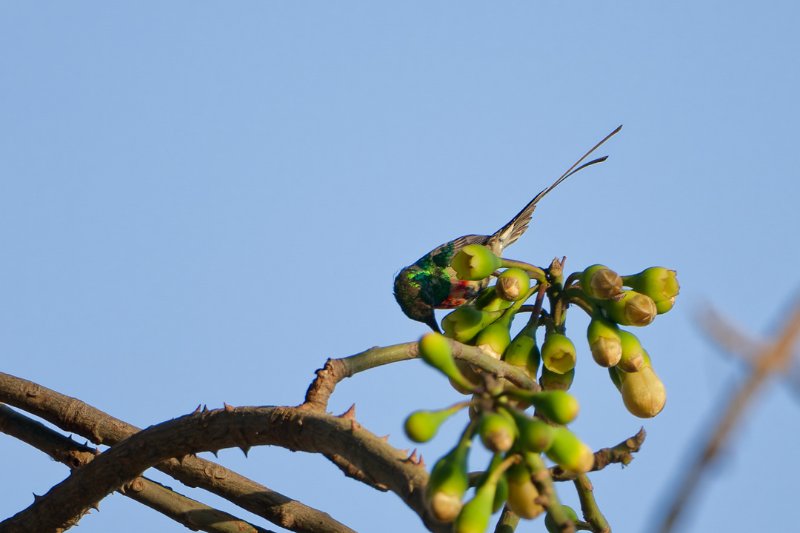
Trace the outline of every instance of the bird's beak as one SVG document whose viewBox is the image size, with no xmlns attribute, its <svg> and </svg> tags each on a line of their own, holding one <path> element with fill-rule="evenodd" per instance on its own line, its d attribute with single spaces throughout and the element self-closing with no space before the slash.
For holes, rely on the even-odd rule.
<svg viewBox="0 0 800 533">
<path fill-rule="evenodd" d="M 438 333 L 442 333 L 440 328 L 433 313 L 431 313 L 430 317 L 429 317 L 424 321 L 428 326 L 432 328 L 432 330 Z"/>
</svg>

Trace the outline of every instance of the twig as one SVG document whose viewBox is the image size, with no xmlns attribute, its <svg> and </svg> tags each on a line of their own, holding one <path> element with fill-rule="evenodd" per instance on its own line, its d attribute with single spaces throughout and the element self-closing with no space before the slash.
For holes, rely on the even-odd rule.
<svg viewBox="0 0 800 533">
<path fill-rule="evenodd" d="M 577 476 L 574 482 L 581 505 L 583 515 L 594 533 L 610 533 L 611 529 L 606 519 L 600 510 L 593 493 L 593 487 L 587 475 L 583 474 Z"/>
<path fill-rule="evenodd" d="M 520 520 L 520 517 L 512 511 L 506 506 L 505 506 L 497 523 L 495 528 L 494 533 L 514 533 Z"/>
<path fill-rule="evenodd" d="M 525 457 L 528 464 L 532 472 L 532 480 L 538 491 L 542 500 L 541 504 L 546 508 L 552 519 L 560 529 L 561 533 L 574 533 L 575 529 L 575 525 L 563 509 L 552 481 L 549 470 L 545 465 L 540 455 L 532 453 L 528 453 Z"/>
<path fill-rule="evenodd" d="M 225 498 L 233 503 L 282 527 L 300 533 L 317 533 L 321 531 L 334 531 L 344 533 L 353 533 L 353 530 L 333 519 L 328 514 L 312 508 L 262 485 L 216 463 L 195 457 L 183 457 L 181 461 L 171 458 L 155 467 L 191 487 L 199 487 Z M 61 394 L 35 383 L 0 372 L 0 401 L 29 412 L 44 419 L 66 431 L 78 434 L 95 443 L 113 445 L 120 442 L 138 432 L 139 428 L 111 416 L 79 400 Z"/>
<path fill-rule="evenodd" d="M 683 513 L 687 512 L 689 505 L 695 501 L 694 494 L 706 470 L 713 462 L 743 415 L 748 405 L 765 382 L 772 374 L 783 371 L 791 360 L 793 347 L 800 332 L 800 302 L 798 302 L 792 315 L 776 342 L 764 348 L 753 361 L 752 372 L 741 387 L 731 393 L 724 413 L 715 429 L 711 432 L 702 450 L 685 471 L 685 476 L 678 485 L 678 489 L 671 491 L 675 496 L 662 520 L 658 531 L 668 533 L 676 526 Z M 729 331 L 729 327 L 714 323 L 720 320 L 711 315 L 709 321 L 713 324 L 707 328 L 715 335 L 722 331 Z M 749 347 L 752 343 L 744 343 Z"/>
<path fill-rule="evenodd" d="M 610 464 L 618 463 L 624 466 L 632 462 L 634 458 L 633 453 L 639 452 L 647 434 L 642 427 L 637 434 L 631 437 L 611 448 L 602 448 L 594 453 L 594 465 L 591 471 L 598 471 L 603 469 Z M 576 479 L 577 475 L 565 470 L 558 466 L 555 466 L 550 469 L 553 481 L 570 481 Z"/>
<path fill-rule="evenodd" d="M 418 354 L 417 341 L 384 347 L 376 347 L 348 357 L 336 359 L 328 359 L 324 367 L 316 371 L 316 377 L 307 391 L 302 408 L 320 411 L 325 411 L 330 397 L 339 382 L 360 372 L 384 365 L 417 358 Z M 452 340 L 454 358 L 469 363 L 477 368 L 501 378 L 505 378 L 520 387 L 530 390 L 539 390 L 538 384 L 529 377 L 525 370 L 513 366 L 489 356 L 476 347 L 463 344 Z"/>
<path fill-rule="evenodd" d="M 138 477 L 122 488 L 120 493 L 161 513 L 193 530 L 200 530 L 212 533 L 271 533 L 266 530 L 189 498 L 144 477 Z M 78 443 L 0 403 L 0 431 L 16 438 L 36 448 L 72 469 L 79 468 L 92 461 L 99 452 L 95 449 Z"/>
</svg>

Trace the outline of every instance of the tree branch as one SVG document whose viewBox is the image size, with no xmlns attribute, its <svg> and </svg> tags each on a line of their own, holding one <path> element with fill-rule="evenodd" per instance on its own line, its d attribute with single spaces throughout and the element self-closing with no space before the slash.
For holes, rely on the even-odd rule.
<svg viewBox="0 0 800 533">
<path fill-rule="evenodd" d="M 330 397 L 339 382 L 360 372 L 388 364 L 418 358 L 418 342 L 411 342 L 385 347 L 375 347 L 360 353 L 343 358 L 327 360 L 324 367 L 316 371 L 316 377 L 309 387 L 302 408 L 312 410 L 325 411 Z M 508 364 L 487 355 L 477 347 L 467 345 L 451 340 L 454 358 L 468 363 L 499 378 L 505 378 L 517 386 L 529 390 L 539 390 L 538 384 L 522 369 Z"/>
<path fill-rule="evenodd" d="M 182 461 L 169 459 L 155 467 L 191 487 L 199 487 L 225 498 L 238 506 L 264 518 L 281 527 L 300 533 L 318 533 L 322 531 L 345 533 L 355 533 L 351 529 L 335 520 L 328 515 L 270 489 L 216 463 L 195 457 L 184 457 Z M 80 435 L 95 443 L 113 445 L 140 431 L 137 427 L 109 415 L 77 399 L 63 395 L 32 382 L 0 372 L 0 401 L 7 403 L 36 415 L 67 431 Z"/>
<path fill-rule="evenodd" d="M 161 513 L 193 530 L 200 530 L 212 533 L 270 533 L 266 530 L 189 498 L 144 477 L 138 477 L 122 488 L 120 493 Z M 72 469 L 80 468 L 92 461 L 100 451 L 78 443 L 0 403 L 0 431 L 16 438 L 36 448 Z"/>
<path fill-rule="evenodd" d="M 73 471 L 69 478 L 58 484 L 26 509 L 0 524 L 2 533 L 31 532 L 44 533 L 68 526 L 102 498 L 149 467 L 172 457 L 181 457 L 198 452 L 237 446 L 276 445 L 295 451 L 346 455 L 351 462 L 391 488 L 435 531 L 447 531 L 446 527 L 433 521 L 425 507 L 423 495 L 428 476 L 423 468 L 406 460 L 405 456 L 351 420 L 289 407 L 260 407 L 234 408 L 227 406 L 219 410 L 196 412 L 146 429 L 104 452 L 84 467 Z"/>
<path fill-rule="evenodd" d="M 752 371 L 743 385 L 732 393 L 727 401 L 725 411 L 715 428 L 710 432 L 704 445 L 691 464 L 685 470 L 685 475 L 676 490 L 672 491 L 674 498 L 669 504 L 658 529 L 662 533 L 667 533 L 673 530 L 683 513 L 685 513 L 706 470 L 711 465 L 725 445 L 749 404 L 766 381 L 773 374 L 785 371 L 791 360 L 794 346 L 800 334 L 800 301 L 798 301 L 793 312 L 776 341 L 763 349 L 752 361 Z M 722 337 L 723 345 L 729 345 L 724 339 L 732 329 L 714 314 L 710 314 L 705 326 L 711 336 Z M 754 345 L 745 341 L 745 351 Z M 736 334 L 732 337 L 739 340 L 744 335 Z"/>
</svg>

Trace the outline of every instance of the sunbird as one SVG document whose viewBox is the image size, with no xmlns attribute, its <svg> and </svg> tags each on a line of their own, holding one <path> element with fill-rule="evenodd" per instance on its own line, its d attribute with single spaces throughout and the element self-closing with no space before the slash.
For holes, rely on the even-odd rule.
<svg viewBox="0 0 800 533">
<path fill-rule="evenodd" d="M 480 244 L 489 248 L 495 255 L 500 256 L 505 248 L 518 240 L 528 227 L 533 213 L 539 201 L 563 181 L 584 168 L 607 160 L 607 155 L 582 164 L 584 160 L 622 128 L 621 124 L 589 150 L 549 186 L 540 192 L 517 214 L 506 224 L 491 235 L 464 235 L 438 246 L 399 272 L 394 281 L 394 295 L 403 312 L 411 319 L 428 324 L 434 331 L 441 332 L 434 314 L 434 309 L 451 309 L 472 302 L 489 283 L 490 278 L 475 281 L 459 279 L 455 272 L 450 266 L 451 259 L 463 247 L 472 244 Z"/>
</svg>

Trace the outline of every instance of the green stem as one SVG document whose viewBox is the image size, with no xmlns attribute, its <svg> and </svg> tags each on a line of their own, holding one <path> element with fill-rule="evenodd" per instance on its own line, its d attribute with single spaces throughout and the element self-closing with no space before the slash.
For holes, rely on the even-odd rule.
<svg viewBox="0 0 800 533">
<path fill-rule="evenodd" d="M 599 307 L 586 297 L 585 293 L 577 288 L 573 287 L 566 290 L 565 293 L 569 303 L 574 303 L 583 310 L 590 316 L 597 314 Z"/>
<path fill-rule="evenodd" d="M 532 480 L 540 494 L 545 500 L 544 504 L 551 517 L 559 527 L 562 532 L 567 533 L 574 533 L 576 527 L 564 510 L 559 500 L 552 481 L 549 470 L 542 459 L 541 455 L 532 453 L 525 453 L 525 459 L 527 464 L 533 473 Z"/>
<path fill-rule="evenodd" d="M 495 528 L 494 533 L 514 533 L 521 518 L 513 512 L 509 510 L 506 505 L 503 510 Z"/>
<path fill-rule="evenodd" d="M 611 529 L 606 519 L 600 510 L 593 494 L 593 487 L 587 475 L 581 473 L 574 481 L 581 505 L 582 512 L 584 517 L 591 527 L 591 531 L 598 533 L 610 533 Z"/>
<path fill-rule="evenodd" d="M 504 268 L 510 268 L 515 267 L 524 270 L 531 275 L 531 278 L 541 283 L 545 283 L 547 279 L 545 271 L 539 267 L 533 265 L 525 262 L 503 258 L 501 258 L 501 266 Z"/>
</svg>

